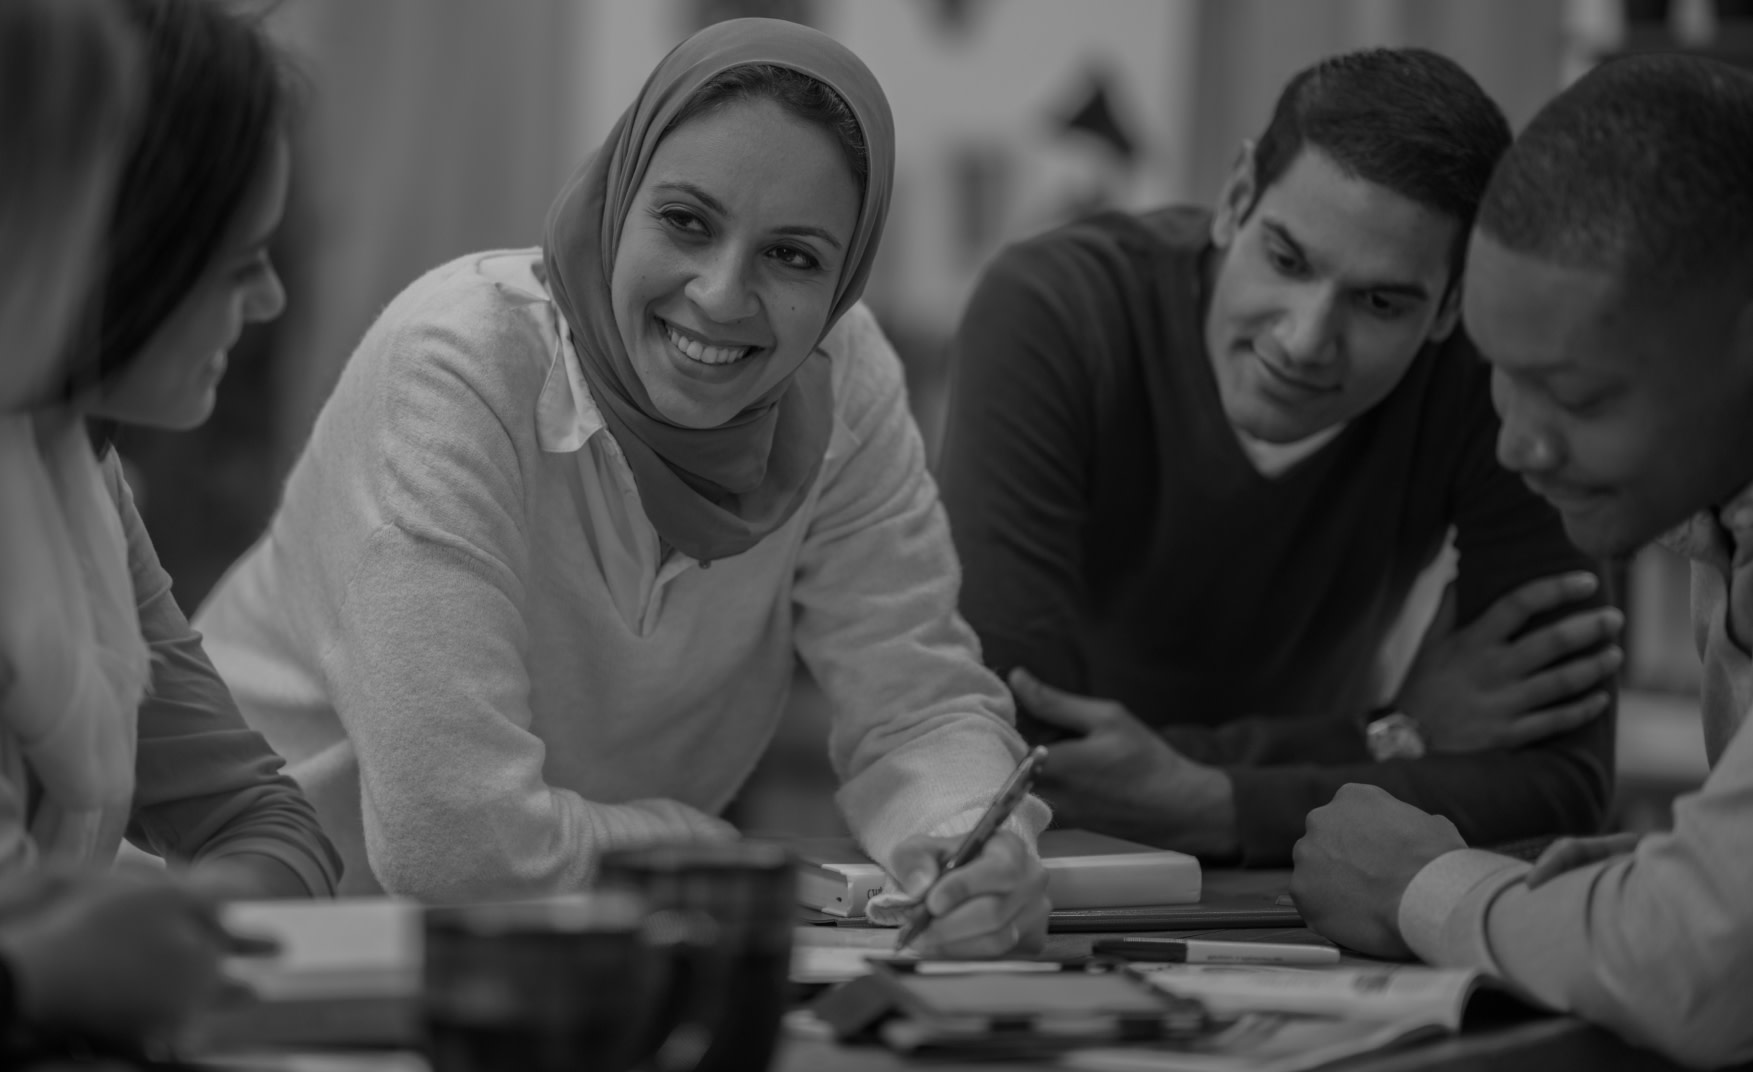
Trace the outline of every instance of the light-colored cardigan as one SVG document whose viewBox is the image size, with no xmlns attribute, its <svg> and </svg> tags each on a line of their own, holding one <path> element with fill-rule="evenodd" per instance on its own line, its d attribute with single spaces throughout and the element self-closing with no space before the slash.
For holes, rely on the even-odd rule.
<svg viewBox="0 0 1753 1072">
<path fill-rule="evenodd" d="M 894 353 L 866 308 L 852 309 L 823 345 L 832 358 L 836 423 L 819 481 L 798 514 L 749 552 L 701 566 L 661 550 L 623 457 L 593 403 L 558 314 L 535 272 L 538 250 L 472 255 L 434 270 L 398 296 L 363 339 L 318 421 L 269 532 L 222 582 L 197 622 L 250 719 L 288 759 L 348 862 L 343 892 L 384 890 L 434 901 L 526 895 L 583 887 L 603 851 L 690 833 L 727 834 L 717 815 L 737 793 L 775 732 L 799 656 L 835 705 L 830 755 L 843 784 L 837 801 L 866 850 L 885 862 L 907 835 L 964 831 L 1021 758 L 1008 693 L 979 662 L 974 636 L 955 611 L 960 574 Z M 1046 806 L 1031 800 L 1019 825 L 1031 835 L 1046 823 Z"/>
</svg>

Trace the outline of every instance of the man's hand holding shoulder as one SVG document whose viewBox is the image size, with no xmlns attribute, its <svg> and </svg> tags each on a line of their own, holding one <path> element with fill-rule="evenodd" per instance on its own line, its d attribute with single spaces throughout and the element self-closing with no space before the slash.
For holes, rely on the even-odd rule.
<svg viewBox="0 0 1753 1072">
<path fill-rule="evenodd" d="M 1610 708 L 1612 679 L 1624 659 L 1615 641 L 1623 625 L 1623 614 L 1613 606 L 1574 609 L 1556 621 L 1530 629 L 1533 619 L 1588 599 L 1600 585 L 1593 573 L 1577 572 L 1536 579 L 1502 596 L 1469 625 L 1456 627 L 1455 585 L 1449 587 L 1411 665 L 1394 705 L 1414 719 L 1430 751 L 1457 754 L 1525 747 L 1574 730 L 1599 717 Z"/>
<path fill-rule="evenodd" d="M 1404 959 L 1412 955 L 1397 925 L 1400 902 L 1411 881 L 1427 864 L 1448 852 L 1467 847 L 1452 822 L 1403 803 L 1379 787 L 1357 784 L 1343 785 L 1329 804 L 1308 813 L 1306 835 L 1295 845 L 1291 894 L 1311 929 L 1337 943 L 1369 956 Z"/>
</svg>

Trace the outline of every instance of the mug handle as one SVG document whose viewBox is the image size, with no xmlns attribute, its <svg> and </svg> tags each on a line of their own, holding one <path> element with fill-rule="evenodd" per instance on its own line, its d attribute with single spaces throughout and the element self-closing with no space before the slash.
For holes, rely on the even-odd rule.
<svg viewBox="0 0 1753 1072">
<path fill-rule="evenodd" d="M 714 1031 L 702 1013 L 711 1006 L 697 991 L 699 966 L 708 958 L 693 954 L 709 952 L 717 942 L 717 923 L 705 912 L 670 909 L 651 913 L 641 931 L 646 949 L 661 958 L 667 967 L 658 1007 L 663 1013 L 662 1038 L 636 1066 L 637 1072 L 692 1072 L 711 1047 Z"/>
</svg>

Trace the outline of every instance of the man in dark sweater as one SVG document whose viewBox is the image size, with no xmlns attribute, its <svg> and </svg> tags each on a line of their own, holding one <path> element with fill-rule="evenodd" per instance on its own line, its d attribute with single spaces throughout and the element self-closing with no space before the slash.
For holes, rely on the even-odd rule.
<svg viewBox="0 0 1753 1072">
<path fill-rule="evenodd" d="M 1010 676 L 1025 727 L 1072 736 L 1053 745 L 1043 786 L 1062 824 L 1086 826 L 1249 865 L 1285 865 L 1307 815 L 1346 782 L 1369 782 L 1452 820 L 1472 843 L 1596 831 L 1611 793 L 1613 684 L 1620 619 L 1551 509 L 1496 464 L 1488 371 L 1456 328 L 1464 241 L 1482 190 L 1511 136 L 1500 111 L 1456 64 L 1424 50 L 1374 50 L 1325 60 L 1289 83 L 1259 144 L 1245 145 L 1215 213 L 1187 208 L 1099 216 L 1009 248 L 985 272 L 957 334 L 956 373 L 941 477 L 965 576 L 962 605 L 991 665 Z M 1397 694 L 1382 682 L 1380 653 L 1414 586 L 1451 534 L 1460 562 L 1448 599 Z"/>
</svg>

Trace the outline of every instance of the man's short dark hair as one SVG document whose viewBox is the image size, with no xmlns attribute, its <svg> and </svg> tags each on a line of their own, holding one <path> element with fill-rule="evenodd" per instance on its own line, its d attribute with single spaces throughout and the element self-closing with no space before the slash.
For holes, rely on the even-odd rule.
<svg viewBox="0 0 1753 1072">
<path fill-rule="evenodd" d="M 1704 282 L 1753 280 L 1753 74 L 1714 60 L 1682 55 L 1647 55 L 1607 61 L 1544 107 L 1511 148 L 1489 186 L 1479 218 L 1480 231 L 1511 250 L 1570 267 L 1613 271 L 1640 291 L 1663 297 Z"/>
<path fill-rule="evenodd" d="M 1511 130 L 1501 110 L 1466 71 L 1450 59 L 1422 48 L 1361 50 L 1328 58 L 1294 75 L 1280 95 L 1270 122 L 1255 147 L 1256 189 L 1263 192 L 1288 170 L 1305 146 L 1316 148 L 1348 174 L 1388 189 L 1456 220 L 1459 226 L 1453 264 L 1457 277 L 1464 255 L 1467 236 L 1493 168 L 1511 142 Z"/>
</svg>

